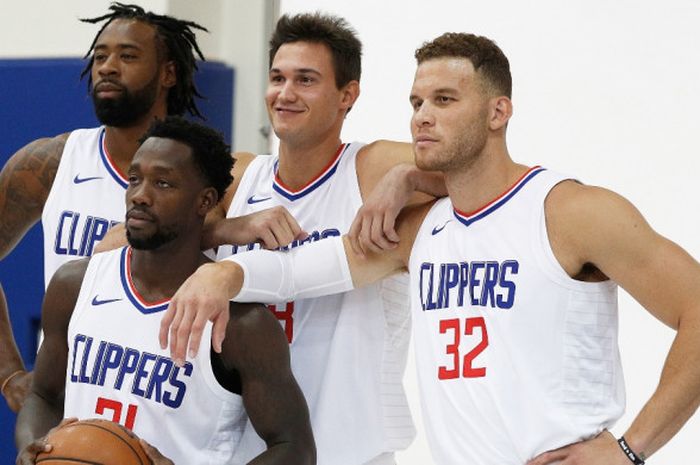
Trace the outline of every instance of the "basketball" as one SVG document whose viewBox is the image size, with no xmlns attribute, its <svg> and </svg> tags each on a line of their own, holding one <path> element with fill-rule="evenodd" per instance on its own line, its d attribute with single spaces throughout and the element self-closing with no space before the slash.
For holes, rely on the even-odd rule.
<svg viewBox="0 0 700 465">
<path fill-rule="evenodd" d="M 151 461 L 143 450 L 136 435 L 119 424 L 110 421 L 97 419 L 90 419 L 68 424 L 54 431 L 47 436 L 47 441 L 54 447 L 50 453 L 39 453 L 35 463 L 45 465 L 74 465 L 78 464 L 103 465 L 150 465 Z"/>
</svg>

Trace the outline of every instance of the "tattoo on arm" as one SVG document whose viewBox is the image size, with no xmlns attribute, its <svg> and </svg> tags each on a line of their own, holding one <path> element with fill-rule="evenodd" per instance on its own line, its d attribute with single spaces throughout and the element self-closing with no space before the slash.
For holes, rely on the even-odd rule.
<svg viewBox="0 0 700 465">
<path fill-rule="evenodd" d="M 31 226 L 40 218 L 42 210 L 54 180 L 67 135 L 63 135 L 52 139 L 41 139 L 33 142 L 18 151 L 4 166 L 0 175 L 0 240 L 0 259 L 8 254 Z"/>
</svg>

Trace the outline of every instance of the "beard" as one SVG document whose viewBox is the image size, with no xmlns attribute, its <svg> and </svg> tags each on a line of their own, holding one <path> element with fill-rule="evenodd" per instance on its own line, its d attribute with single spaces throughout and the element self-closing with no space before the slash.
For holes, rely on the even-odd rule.
<svg viewBox="0 0 700 465">
<path fill-rule="evenodd" d="M 155 250 L 174 240 L 178 237 L 178 233 L 172 229 L 160 229 L 149 236 L 145 237 L 135 237 L 127 228 L 126 233 L 127 241 L 132 248 L 138 250 Z"/>
<path fill-rule="evenodd" d="M 113 82 L 112 83 L 121 87 L 123 92 L 119 98 L 99 98 L 94 91 L 94 85 L 91 93 L 93 102 L 94 109 L 97 119 L 104 125 L 115 127 L 128 127 L 133 125 L 146 115 L 151 109 L 155 103 L 158 89 L 158 75 L 157 72 L 153 79 L 140 89 L 131 91 L 125 87 Z"/>
</svg>

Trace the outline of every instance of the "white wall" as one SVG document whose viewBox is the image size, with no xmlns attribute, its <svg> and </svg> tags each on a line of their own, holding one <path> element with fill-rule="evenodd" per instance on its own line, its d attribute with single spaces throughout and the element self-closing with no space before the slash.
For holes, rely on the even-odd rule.
<svg viewBox="0 0 700 465">
<path fill-rule="evenodd" d="M 692 0 L 671 0 L 667 2 L 620 0 L 539 1 L 395 0 L 281 0 L 280 12 L 320 10 L 344 16 L 356 29 L 365 46 L 362 95 L 347 119 L 343 139 L 371 141 L 382 137 L 410 141 L 408 96 L 415 68 L 413 53 L 416 47 L 446 31 L 474 32 L 495 39 L 510 59 L 514 80 L 515 113 L 509 127 L 509 149 L 515 159 L 528 164 L 539 164 L 578 176 L 584 182 L 608 187 L 631 199 L 659 232 L 675 240 L 696 257 L 700 256 L 700 197 L 694 188 L 700 164 L 696 138 L 700 131 L 700 50 L 700 4 Z M 628 412 L 613 431 L 621 435 L 655 387 L 673 332 L 654 320 L 623 292 L 620 299 L 621 327 L 620 340 L 628 390 Z M 700 437 L 700 413 L 651 462 L 661 464 L 689 463 Z M 419 441 L 400 457 L 401 465 L 430 464 L 423 442 Z M 414 374 L 407 374 L 407 385 L 415 392 Z"/>
</svg>

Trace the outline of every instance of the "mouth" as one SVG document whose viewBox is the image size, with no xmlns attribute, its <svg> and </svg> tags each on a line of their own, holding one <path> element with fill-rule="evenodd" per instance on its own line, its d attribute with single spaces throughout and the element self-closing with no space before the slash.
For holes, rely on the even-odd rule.
<svg viewBox="0 0 700 465">
<path fill-rule="evenodd" d="M 145 211 L 141 210 L 132 209 L 127 212 L 126 217 L 126 222 L 127 226 L 133 227 L 137 227 L 142 226 L 146 224 L 155 222 L 155 218 L 151 215 Z"/>
<path fill-rule="evenodd" d="M 429 146 L 438 142 L 438 139 L 425 135 L 421 135 L 414 138 L 414 145 L 417 147 L 424 147 Z"/>
<path fill-rule="evenodd" d="M 301 109 L 292 108 L 288 107 L 274 107 L 274 109 L 275 113 L 283 115 L 295 114 L 299 114 L 303 112 L 303 110 Z"/>
<path fill-rule="evenodd" d="M 94 94 L 102 98 L 112 98 L 122 94 L 124 90 L 123 86 L 113 82 L 105 81 L 101 81 L 96 84 L 93 89 Z"/>
</svg>

